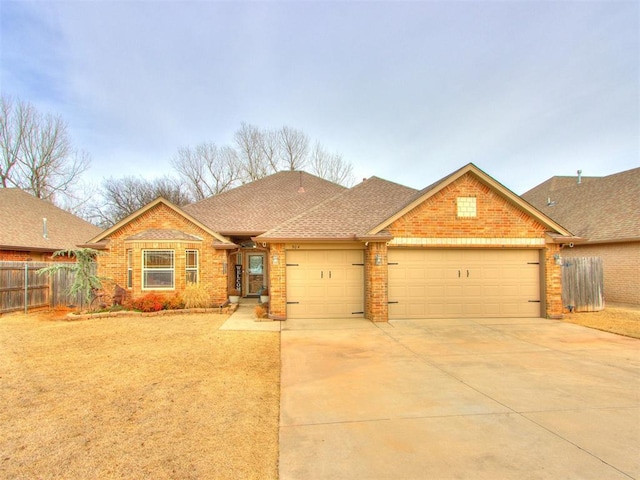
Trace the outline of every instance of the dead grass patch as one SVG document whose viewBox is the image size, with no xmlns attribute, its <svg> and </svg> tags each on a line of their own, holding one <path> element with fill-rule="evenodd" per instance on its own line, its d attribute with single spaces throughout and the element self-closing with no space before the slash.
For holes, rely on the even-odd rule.
<svg viewBox="0 0 640 480">
<path fill-rule="evenodd" d="M 611 306 L 607 306 L 603 311 L 595 312 L 584 312 L 565 314 L 563 319 L 568 322 L 577 324 L 592 328 L 636 338 L 640 338 L 640 309 L 636 309 Z"/>
<path fill-rule="evenodd" d="M 49 479 L 164 478 L 248 478 L 262 479 L 277 478 L 279 403 L 279 334 L 270 332 L 222 332 L 217 329 L 228 316 L 212 314 L 196 314 L 161 317 L 125 317 L 101 318 L 78 321 L 51 321 L 51 314 L 37 314 L 0 316 L 0 477 Z M 62 319 L 66 312 L 53 313 Z"/>
</svg>

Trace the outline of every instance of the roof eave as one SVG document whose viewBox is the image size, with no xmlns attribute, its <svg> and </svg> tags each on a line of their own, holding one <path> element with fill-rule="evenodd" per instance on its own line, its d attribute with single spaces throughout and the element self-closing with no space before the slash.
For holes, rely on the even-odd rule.
<svg viewBox="0 0 640 480">
<path fill-rule="evenodd" d="M 354 241 L 358 242 L 361 241 L 356 234 L 348 234 L 350 235 L 336 236 L 296 237 L 262 237 L 260 236 L 252 237 L 253 241 L 264 243 L 316 243 L 337 242 Z"/>
<path fill-rule="evenodd" d="M 95 237 L 89 240 L 89 244 L 97 243 L 104 240 L 110 235 L 137 217 L 150 210 L 154 207 L 161 203 L 171 209 L 211 235 L 221 242 L 228 242 L 228 239 L 224 238 L 220 233 L 212 231 L 211 229 L 195 218 L 183 210 L 162 197 L 158 197 L 153 201 L 142 207 L 117 223 L 110 228 L 105 230 Z"/>
</svg>

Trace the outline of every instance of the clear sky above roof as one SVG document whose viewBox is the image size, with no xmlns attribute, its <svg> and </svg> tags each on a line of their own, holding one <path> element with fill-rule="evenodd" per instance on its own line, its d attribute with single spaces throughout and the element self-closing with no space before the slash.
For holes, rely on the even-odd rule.
<svg viewBox="0 0 640 480">
<path fill-rule="evenodd" d="M 0 4 L 0 84 L 2 93 L 32 102 L 43 111 L 59 114 L 67 120 L 75 144 L 92 155 L 91 179 L 127 175 L 159 176 L 170 172 L 170 160 L 178 148 L 207 141 L 228 145 L 242 121 L 264 128 L 287 125 L 301 129 L 352 164 L 357 178 L 376 176 L 420 189 L 471 161 L 518 194 L 554 175 L 607 175 L 640 165 L 640 27 L 640 4 L 635 1 L 584 1 L 265 2 L 161 1 L 36 2 L 3 0 Z"/>
</svg>

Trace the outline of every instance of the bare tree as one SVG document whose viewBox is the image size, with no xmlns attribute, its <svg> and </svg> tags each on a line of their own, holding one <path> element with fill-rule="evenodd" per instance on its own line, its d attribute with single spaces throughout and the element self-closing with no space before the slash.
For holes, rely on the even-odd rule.
<svg viewBox="0 0 640 480">
<path fill-rule="evenodd" d="M 213 143 L 202 143 L 194 148 L 188 147 L 179 149 L 171 163 L 176 172 L 185 185 L 194 200 L 200 200 L 209 196 L 221 193 L 242 183 L 254 181 L 282 170 L 300 170 L 311 168 L 312 173 L 331 181 L 345 185 L 354 183 L 351 164 L 346 163 L 340 154 L 330 154 L 318 141 L 311 150 L 309 137 L 301 130 L 285 126 L 278 129 L 262 129 L 243 122 L 233 138 L 235 148 L 227 146 L 218 147 Z"/>
<path fill-rule="evenodd" d="M 263 152 L 269 170 L 273 173 L 275 173 L 281 170 L 281 153 L 282 151 L 279 132 L 278 130 L 264 130 L 260 132 L 260 146 Z"/>
<path fill-rule="evenodd" d="M 289 127 L 283 126 L 278 132 L 283 164 L 289 170 L 302 170 L 306 167 L 309 145 L 309 138 L 303 131 Z"/>
<path fill-rule="evenodd" d="M 33 194 L 39 198 L 55 202 L 57 195 L 72 197 L 73 187 L 79 182 L 81 175 L 89 168 L 90 160 L 86 153 L 74 150 L 67 129 L 67 124 L 58 116 L 40 114 L 31 104 L 21 101 L 14 102 L 11 98 L 2 96 L 0 100 L 0 156 L 0 181 L 3 187 L 18 187 Z"/>
<path fill-rule="evenodd" d="M 313 149 L 310 162 L 311 172 L 320 177 L 338 184 L 351 187 L 355 182 L 355 178 L 353 174 L 353 168 L 351 164 L 345 161 L 340 154 L 334 153 L 330 153 L 320 144 L 316 143 Z"/>
<path fill-rule="evenodd" d="M 128 176 L 117 179 L 113 178 L 105 179 L 102 184 L 102 191 L 103 203 L 99 206 L 94 207 L 92 213 L 95 222 L 106 229 L 161 196 L 179 207 L 190 203 L 190 197 L 179 181 L 167 176 L 148 181 L 138 177 Z"/>
<path fill-rule="evenodd" d="M 263 134 L 257 127 L 242 123 L 240 128 L 234 135 L 234 140 L 242 166 L 242 173 L 243 181 L 254 181 L 264 177 L 274 172 L 270 170 L 268 162 L 264 152 L 263 143 Z"/>
<path fill-rule="evenodd" d="M 213 143 L 206 142 L 198 145 L 194 148 L 186 147 L 179 149 L 175 157 L 171 160 L 171 164 L 185 184 L 194 201 L 198 201 L 208 197 L 225 191 L 237 185 L 240 179 L 241 169 L 237 153 L 233 148 L 226 146 L 219 148 Z"/>
</svg>

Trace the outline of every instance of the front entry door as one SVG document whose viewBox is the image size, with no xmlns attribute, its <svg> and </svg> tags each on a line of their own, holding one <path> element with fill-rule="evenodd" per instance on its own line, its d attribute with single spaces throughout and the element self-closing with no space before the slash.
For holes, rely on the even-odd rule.
<svg viewBox="0 0 640 480">
<path fill-rule="evenodd" d="M 257 253 L 255 254 L 248 254 L 247 277 L 247 295 L 259 295 L 262 288 L 266 285 L 266 281 L 264 268 L 265 266 L 265 253 Z"/>
</svg>

